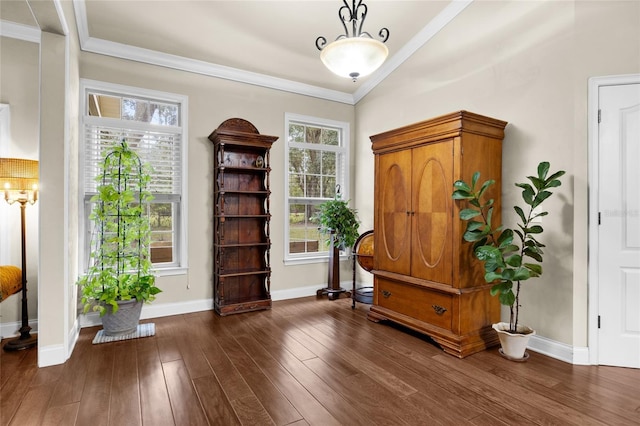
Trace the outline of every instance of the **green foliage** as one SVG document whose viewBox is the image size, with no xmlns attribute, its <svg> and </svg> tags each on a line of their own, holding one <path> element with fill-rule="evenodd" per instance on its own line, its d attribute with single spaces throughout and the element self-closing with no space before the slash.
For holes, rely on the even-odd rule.
<svg viewBox="0 0 640 426">
<path fill-rule="evenodd" d="M 312 219 L 313 222 L 319 225 L 320 232 L 329 235 L 333 232 L 335 233 L 335 244 L 342 249 L 353 246 L 359 235 L 358 230 L 360 221 L 357 218 L 357 210 L 349 208 L 348 202 L 341 200 L 337 194 L 334 199 L 321 204 L 317 212 Z"/>
<path fill-rule="evenodd" d="M 547 211 L 534 214 L 534 210 L 553 194 L 549 189 L 561 186 L 560 178 L 566 171 L 559 171 L 549 175 L 550 163 L 541 161 L 537 169 L 537 176 L 526 176 L 531 183 L 515 183 L 522 191 L 522 200 L 529 206 L 527 212 L 517 205 L 513 207 L 520 221 L 515 229 L 505 228 L 501 225 L 494 227 L 492 221 L 494 199 L 486 200 L 485 191 L 496 182 L 488 179 L 476 190 L 480 172 L 475 172 L 470 185 L 461 180 L 454 182 L 453 200 L 466 200 L 471 206 L 460 211 L 459 215 L 462 220 L 467 221 L 464 240 L 473 243 L 474 256 L 483 263 L 485 271 L 485 282 L 494 283 L 490 294 L 499 297 L 500 303 L 510 307 L 510 331 L 516 332 L 518 320 L 521 282 L 542 275 L 543 245 L 538 238 L 543 232 L 542 226 L 532 224 L 534 219 L 548 215 Z"/>
<path fill-rule="evenodd" d="M 136 153 L 131 150 L 124 140 L 107 153 L 101 165 L 101 173 L 97 179 L 98 183 L 97 194 L 90 200 L 95 206 L 90 216 L 98 228 L 99 240 L 92 242 L 91 263 L 86 275 L 80 277 L 77 283 L 81 288 L 82 294 L 81 300 L 84 305 L 84 314 L 90 310 L 99 311 L 101 316 L 105 314 L 107 305 L 111 305 L 114 313 L 118 310 L 117 301 L 134 299 L 150 303 L 161 290 L 155 286 L 155 276 L 151 274 L 151 263 L 149 255 L 150 237 L 150 227 L 149 220 L 144 213 L 144 205 L 154 197 L 145 189 L 150 180 L 150 174 L 147 166 L 142 165 Z"/>
</svg>

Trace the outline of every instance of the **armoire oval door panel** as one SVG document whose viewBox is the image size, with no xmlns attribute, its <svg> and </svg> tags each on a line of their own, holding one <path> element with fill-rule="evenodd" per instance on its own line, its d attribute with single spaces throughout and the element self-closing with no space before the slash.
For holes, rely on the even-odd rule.
<svg viewBox="0 0 640 426">
<path fill-rule="evenodd" d="M 413 201 L 413 226 L 412 275 L 421 278 L 452 285 L 452 260 L 451 255 L 452 245 L 451 234 L 452 220 L 451 215 L 452 143 L 442 143 L 414 150 L 413 183 L 415 197 Z"/>
<path fill-rule="evenodd" d="M 383 165 L 384 174 L 380 176 L 382 180 L 380 199 L 381 204 L 380 229 L 380 244 L 376 242 L 376 247 L 380 247 L 383 251 L 379 259 L 378 268 L 405 274 L 410 273 L 410 243 L 411 239 L 410 230 L 411 217 L 408 213 L 410 206 L 410 181 L 407 174 L 410 169 L 410 155 L 403 156 L 399 161 Z M 381 161 L 384 162 L 385 156 L 381 156 Z"/>
</svg>

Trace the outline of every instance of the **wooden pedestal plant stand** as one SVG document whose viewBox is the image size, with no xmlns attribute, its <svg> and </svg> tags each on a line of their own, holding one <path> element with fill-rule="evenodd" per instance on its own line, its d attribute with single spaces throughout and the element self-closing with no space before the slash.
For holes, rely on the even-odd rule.
<svg viewBox="0 0 640 426">
<path fill-rule="evenodd" d="M 347 202 L 340 199 L 339 186 L 334 200 L 328 201 L 322 204 L 312 220 L 319 225 L 320 232 L 329 236 L 328 286 L 317 291 L 317 296 L 322 296 L 326 294 L 330 300 L 334 300 L 338 298 L 342 295 L 345 297 L 351 297 L 351 293 L 345 289 L 340 287 L 340 273 L 339 269 L 340 251 L 353 246 L 359 235 L 358 232 L 359 223 L 356 210 L 349 207 Z"/>
</svg>

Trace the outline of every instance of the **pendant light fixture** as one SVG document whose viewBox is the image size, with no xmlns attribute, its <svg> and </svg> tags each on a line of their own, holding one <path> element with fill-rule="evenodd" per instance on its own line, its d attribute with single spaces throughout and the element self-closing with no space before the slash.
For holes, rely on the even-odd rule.
<svg viewBox="0 0 640 426">
<path fill-rule="evenodd" d="M 389 32 L 388 28 L 382 28 L 379 32 L 380 41 L 376 40 L 367 32 L 361 30 L 368 11 L 366 4 L 361 0 L 352 0 L 351 6 L 344 0 L 344 4 L 338 11 L 339 18 L 345 30 L 345 34 L 339 35 L 334 42 L 327 44 L 326 37 L 320 36 L 316 39 L 316 46 L 321 52 L 320 58 L 326 67 L 332 72 L 343 77 L 350 78 L 355 82 L 357 78 L 371 74 L 383 64 L 388 54 L 388 49 L 384 43 L 388 40 Z"/>
</svg>

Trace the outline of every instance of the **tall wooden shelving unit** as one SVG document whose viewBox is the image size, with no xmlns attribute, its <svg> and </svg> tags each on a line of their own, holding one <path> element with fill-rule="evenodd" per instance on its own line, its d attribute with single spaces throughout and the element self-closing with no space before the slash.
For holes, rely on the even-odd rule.
<svg viewBox="0 0 640 426">
<path fill-rule="evenodd" d="M 269 154 L 271 146 L 279 137 L 261 135 L 252 123 L 242 119 L 233 118 L 223 122 L 208 138 L 214 145 L 214 256 L 214 310 L 221 315 L 225 315 L 271 308 L 270 285 L 271 270 L 270 265 L 270 240 L 269 175 L 270 171 Z"/>
</svg>

